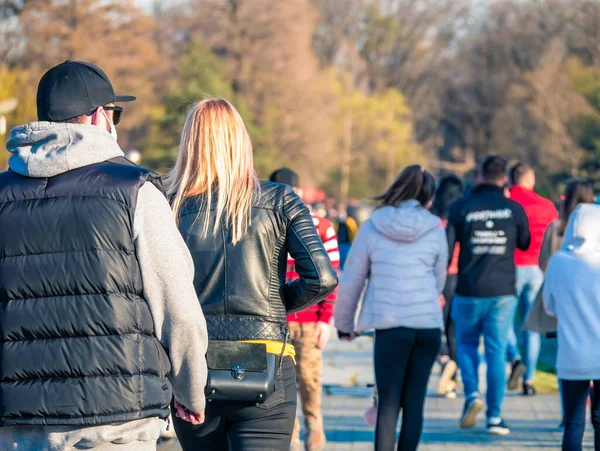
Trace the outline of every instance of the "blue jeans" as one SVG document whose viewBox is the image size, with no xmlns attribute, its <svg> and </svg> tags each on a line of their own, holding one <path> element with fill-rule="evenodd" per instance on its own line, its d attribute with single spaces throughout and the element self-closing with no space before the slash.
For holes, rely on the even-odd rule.
<svg viewBox="0 0 600 451">
<path fill-rule="evenodd" d="M 488 418 L 501 416 L 501 406 L 504 396 L 506 372 L 505 360 L 507 341 L 507 333 L 513 322 L 517 301 L 515 296 L 491 297 L 487 298 L 465 297 L 457 295 L 453 300 L 451 315 L 454 321 L 456 330 L 458 364 L 461 372 L 465 395 L 468 399 L 479 393 L 478 382 L 478 370 L 480 358 L 478 351 L 479 342 L 482 334 L 484 338 L 487 369 L 487 388 L 486 399 L 488 408 L 487 413 Z"/>
<path fill-rule="evenodd" d="M 338 247 L 340 255 L 340 269 L 343 270 L 345 265 L 345 262 L 347 258 L 351 248 L 351 243 L 347 242 L 339 242 Z"/>
<path fill-rule="evenodd" d="M 524 321 L 543 284 L 544 278 L 544 274 L 538 266 L 523 266 L 517 267 L 516 274 L 516 285 L 518 305 L 521 318 Z M 523 341 L 525 357 L 524 362 L 527 368 L 524 378 L 525 381 L 533 382 L 541 347 L 541 339 L 539 334 L 535 332 L 523 331 Z M 513 361 L 520 356 L 514 324 L 514 319 L 513 324 L 509 331 L 508 337 L 507 356 L 508 361 Z"/>
</svg>

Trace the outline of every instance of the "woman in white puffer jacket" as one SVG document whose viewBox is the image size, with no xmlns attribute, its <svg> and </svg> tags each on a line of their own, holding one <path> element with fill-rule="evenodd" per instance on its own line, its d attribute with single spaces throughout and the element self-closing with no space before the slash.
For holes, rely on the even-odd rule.
<svg viewBox="0 0 600 451">
<path fill-rule="evenodd" d="M 562 249 L 551 257 L 547 272 L 543 295 L 547 312 L 557 317 L 558 323 L 558 340 L 557 373 L 562 386 L 562 398 L 565 421 L 562 450 L 577 451 L 581 450 L 586 421 L 585 408 L 592 381 L 591 408 L 595 439 L 595 449 L 600 450 L 600 272 L 600 205 L 581 204 L 571 215 L 565 232 Z"/>
<path fill-rule="evenodd" d="M 387 451 L 394 449 L 396 426 L 401 407 L 403 411 L 402 427 L 397 449 L 410 451 L 416 449 L 420 440 L 423 423 L 423 409 L 429 375 L 440 348 L 443 316 L 439 300 L 445 283 L 448 260 L 447 238 L 438 218 L 427 210 L 435 191 L 435 178 L 422 167 L 417 165 L 405 168 L 386 193 L 376 199 L 381 203 L 370 220 L 363 225 L 346 262 L 336 305 L 335 325 L 343 333 L 349 333 L 351 339 L 359 332 L 376 329 L 374 357 L 376 381 L 379 399 L 375 449 Z M 354 318 L 366 282 L 367 286 L 357 326 Z"/>
</svg>

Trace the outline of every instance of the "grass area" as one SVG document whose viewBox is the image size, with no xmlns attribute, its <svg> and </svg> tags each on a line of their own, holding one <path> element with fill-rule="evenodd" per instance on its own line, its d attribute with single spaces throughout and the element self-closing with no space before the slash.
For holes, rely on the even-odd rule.
<svg viewBox="0 0 600 451">
<path fill-rule="evenodd" d="M 553 365 L 546 362 L 540 357 L 539 361 L 538 359 L 537 370 L 539 372 L 543 372 L 552 374 L 556 374 L 556 369 Z"/>
<path fill-rule="evenodd" d="M 558 393 L 558 381 L 556 375 L 552 373 L 544 371 L 537 370 L 535 376 L 535 380 L 534 384 L 538 394 L 554 394 Z"/>
<path fill-rule="evenodd" d="M 558 382 L 556 374 L 555 362 L 557 349 L 556 351 L 556 339 L 548 339 L 542 335 L 541 351 L 538 362 L 535 378 L 535 387 L 538 393 L 543 394 L 554 394 L 558 393 Z M 524 355 L 522 347 L 520 345 L 521 355 Z"/>
</svg>

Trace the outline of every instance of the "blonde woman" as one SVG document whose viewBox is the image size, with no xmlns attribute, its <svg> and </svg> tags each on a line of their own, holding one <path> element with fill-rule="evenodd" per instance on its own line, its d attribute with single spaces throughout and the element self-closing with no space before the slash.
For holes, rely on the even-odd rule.
<svg viewBox="0 0 600 451">
<path fill-rule="evenodd" d="M 190 424 L 180 405 L 174 425 L 183 450 L 289 450 L 296 412 L 296 381 L 293 362 L 294 350 L 288 342 L 286 315 L 306 308 L 322 300 L 334 290 L 337 280 L 328 256 L 318 236 L 309 212 L 290 186 L 267 182 L 259 182 L 253 166 L 252 146 L 242 118 L 230 103 L 221 99 L 200 101 L 191 108 L 184 127 L 177 163 L 166 179 L 180 230 L 190 250 L 195 266 L 195 287 L 207 321 L 209 340 L 206 422 L 201 425 Z M 295 260 L 299 279 L 285 284 L 287 253 Z"/>
</svg>

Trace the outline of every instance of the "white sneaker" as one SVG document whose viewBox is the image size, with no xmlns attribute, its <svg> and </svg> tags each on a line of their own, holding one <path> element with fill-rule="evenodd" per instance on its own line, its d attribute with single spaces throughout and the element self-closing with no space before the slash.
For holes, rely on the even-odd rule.
<svg viewBox="0 0 600 451">
<path fill-rule="evenodd" d="M 476 395 L 466 401 L 462 416 L 461 417 L 460 424 L 461 428 L 468 429 L 475 427 L 477 423 L 477 415 L 482 411 L 484 407 L 484 403 L 480 396 Z"/>
<path fill-rule="evenodd" d="M 489 418 L 487 426 L 488 434 L 495 435 L 500 435 L 502 436 L 510 434 L 510 429 L 506 425 L 502 419 L 503 418 Z"/>
</svg>

